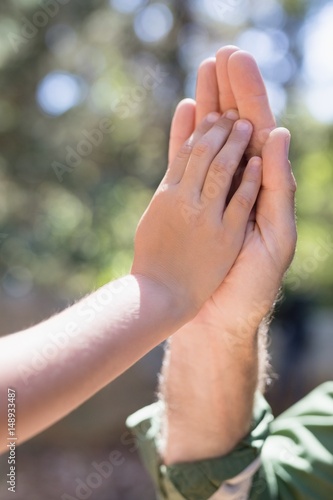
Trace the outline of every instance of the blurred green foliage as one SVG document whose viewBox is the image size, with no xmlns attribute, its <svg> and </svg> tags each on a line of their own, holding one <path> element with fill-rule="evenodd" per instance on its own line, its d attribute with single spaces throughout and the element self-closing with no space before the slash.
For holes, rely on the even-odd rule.
<svg viewBox="0 0 333 500">
<path fill-rule="evenodd" d="M 261 63 L 264 75 L 272 83 L 280 122 L 292 130 L 294 138 L 292 156 L 298 183 L 299 249 L 288 283 L 292 290 L 313 292 L 332 305 L 330 293 L 333 282 L 333 250 L 323 259 L 324 252 L 316 251 L 330 235 L 333 218 L 333 151 L 332 126 L 315 121 L 304 105 L 303 94 L 306 83 L 301 72 L 303 61 L 302 38 L 305 26 L 326 2 L 268 1 L 265 5 L 257 0 L 158 1 L 50 0 L 16 0 L 0 2 L 0 275 L 2 286 L 9 295 L 21 296 L 39 286 L 55 289 L 60 296 L 72 298 L 130 270 L 135 227 L 166 167 L 168 132 L 175 104 L 185 95 L 193 93 L 197 66 L 204 57 L 212 55 L 219 46 L 229 43 L 245 43 L 263 35 L 273 43 L 270 49 L 264 43 Z M 109 132 L 101 132 L 101 124 L 108 119 Z M 274 43 L 283 51 L 278 56 Z"/>
</svg>

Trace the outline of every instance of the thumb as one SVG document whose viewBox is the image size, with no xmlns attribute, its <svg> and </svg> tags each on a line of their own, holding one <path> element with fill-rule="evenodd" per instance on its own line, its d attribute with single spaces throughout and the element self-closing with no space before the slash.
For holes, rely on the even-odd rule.
<svg viewBox="0 0 333 500">
<path fill-rule="evenodd" d="M 263 159 L 263 189 L 273 191 L 283 190 L 290 191 L 290 193 L 295 193 L 296 189 L 296 183 L 293 175 L 289 158 L 289 151 L 291 136 L 289 131 L 284 128 L 277 128 L 271 131 L 266 142 L 263 147 L 262 155 Z"/>
<path fill-rule="evenodd" d="M 275 240 L 281 243 L 280 253 L 283 259 L 289 262 L 294 252 L 296 241 L 295 200 L 296 184 L 288 157 L 290 141 L 290 134 L 288 130 L 284 128 L 277 128 L 271 132 L 263 148 L 263 172 L 262 189 L 258 199 L 257 212 L 257 221 L 262 230 L 266 227 L 271 235 L 273 231 Z"/>
</svg>

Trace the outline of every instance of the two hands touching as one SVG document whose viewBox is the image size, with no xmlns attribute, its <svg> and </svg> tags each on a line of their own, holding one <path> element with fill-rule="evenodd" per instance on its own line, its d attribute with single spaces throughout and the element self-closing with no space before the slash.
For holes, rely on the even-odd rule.
<svg viewBox="0 0 333 500">
<path fill-rule="evenodd" d="M 2 358 L 0 365 L 1 393 L 14 386 L 20 395 L 20 414 L 17 432 L 20 443 L 63 417 L 115 378 L 151 349 L 172 334 L 169 362 L 164 369 L 163 396 L 167 403 L 166 420 L 169 431 L 163 455 L 166 463 L 198 459 L 222 454 L 232 447 L 248 430 L 257 375 L 255 366 L 256 332 L 259 324 L 272 305 L 284 274 L 291 260 L 295 245 L 294 194 L 295 186 L 288 159 L 289 132 L 276 128 L 260 73 L 252 57 L 232 46 L 218 51 L 216 59 L 204 61 L 199 70 L 196 102 L 186 99 L 177 107 L 171 130 L 169 165 L 166 174 L 139 224 L 135 239 L 135 253 L 131 274 L 107 285 L 60 314 L 23 332 L 10 335 L 1 340 Z M 247 323 L 253 310 L 257 310 L 255 323 L 236 349 L 230 349 L 230 338 L 237 338 L 239 324 Z M 236 432 L 220 430 L 234 418 Z M 36 354 L 45 361 L 37 367 L 32 363 Z M 225 402 L 228 397 L 233 410 L 226 412 Z M 54 348 L 52 358 L 48 355 L 51 342 Z M 1 424 L 5 426 L 5 414 L 0 414 Z M 221 387 L 216 387 L 216 379 L 221 376 Z M 197 440 L 191 439 L 198 429 Z M 228 377 L 233 381 L 232 392 Z"/>
<path fill-rule="evenodd" d="M 169 166 L 166 174 L 152 200 L 138 227 L 135 242 L 135 254 L 132 272 L 149 278 L 164 285 L 179 304 L 185 303 L 185 310 L 198 312 L 225 278 L 236 259 L 243 245 L 250 215 L 260 189 L 262 174 L 262 163 L 259 157 L 251 158 L 245 170 L 240 185 L 227 205 L 227 199 L 235 174 L 247 148 L 252 134 L 252 125 L 247 120 L 238 120 L 237 112 L 230 110 L 221 116 L 216 113 L 211 113 L 198 125 L 193 134 L 183 145 Z"/>
<path fill-rule="evenodd" d="M 227 328 L 233 330 L 236 317 L 252 315 L 254 306 L 258 312 L 259 322 L 269 311 L 273 304 L 284 274 L 290 264 L 294 253 L 296 241 L 296 231 L 294 207 L 294 196 L 296 187 L 288 156 L 289 152 L 290 134 L 285 128 L 275 128 L 275 121 L 270 108 L 264 84 L 256 63 L 250 55 L 233 47 L 225 47 L 217 53 L 216 61 L 211 59 L 205 60 L 199 69 L 196 102 L 186 99 L 179 104 L 172 124 L 170 144 L 170 160 L 172 161 L 186 134 L 192 134 L 191 126 L 201 121 L 203 116 L 213 112 L 224 113 L 229 109 L 237 109 L 241 119 L 251 125 L 251 131 L 243 132 L 248 144 L 244 152 L 244 159 L 239 156 L 245 144 L 238 144 L 238 151 L 228 148 L 224 154 L 220 153 L 212 163 L 210 173 L 212 178 L 223 179 L 235 173 L 235 164 L 242 166 L 242 162 L 249 161 L 251 166 L 259 165 L 262 157 L 261 186 L 255 209 L 247 219 L 245 212 L 242 222 L 246 219 L 246 226 L 237 224 L 235 219 L 229 236 L 225 233 L 226 240 L 236 229 L 243 240 L 240 248 L 234 247 L 234 262 L 226 261 L 230 271 L 201 309 L 196 321 L 212 323 L 216 326 L 226 323 Z M 241 191 L 234 195 L 234 200 L 248 208 L 253 206 L 255 189 L 250 194 L 247 190 L 245 177 L 243 187 L 245 194 Z M 194 132 L 191 143 L 197 143 L 199 153 L 202 148 L 199 141 L 200 137 Z M 225 201 L 225 193 L 221 194 L 221 206 Z M 249 182 L 256 183 L 253 178 L 254 172 Z M 203 258 L 208 261 L 209 253 Z M 234 138 L 238 143 L 241 138 Z M 229 184 L 224 188 L 229 191 Z M 208 175 L 206 185 L 210 180 Z"/>
<path fill-rule="evenodd" d="M 238 155 L 234 152 L 219 161 L 220 153 L 210 167 L 211 174 L 223 178 L 236 169 L 235 162 L 240 163 L 239 172 L 243 172 L 244 164 L 248 162 L 242 183 L 233 196 L 233 207 L 242 206 L 243 219 L 236 215 L 241 245 L 233 239 L 233 232 L 224 233 L 225 243 L 233 253 L 234 262 L 230 265 L 232 258 L 225 260 L 222 252 L 220 265 L 229 264 L 229 271 L 211 295 L 203 304 L 197 315 L 170 338 L 161 377 L 160 396 L 164 404 L 163 447 L 160 451 L 166 465 L 227 455 L 249 431 L 251 424 L 255 390 L 265 385 L 265 367 L 267 356 L 265 346 L 267 327 L 263 320 L 271 310 L 280 287 L 282 279 L 293 257 L 296 241 L 296 230 L 294 206 L 295 182 L 288 159 L 290 135 L 286 129 L 275 127 L 275 121 L 270 108 L 265 87 L 257 65 L 250 55 L 233 47 L 225 47 L 218 52 L 216 58 L 204 61 L 199 69 L 196 102 L 184 99 L 177 108 L 172 126 L 170 144 L 170 157 L 171 163 L 181 143 L 208 112 L 224 113 L 229 109 L 237 110 L 241 119 L 252 125 L 252 133 L 246 137 L 249 142 L 241 161 L 239 154 L 244 145 L 238 144 Z M 259 193 L 256 197 L 258 174 L 261 178 Z M 226 208 L 222 221 L 228 214 L 231 203 Z M 201 258 L 209 262 L 209 252 Z M 193 142 L 199 141 L 194 131 Z M 211 213 L 207 211 L 207 225 Z M 220 202 L 225 203 L 225 192 Z M 249 182 L 253 188 L 249 191 L 247 187 Z M 220 267 L 214 265 L 211 272 Z"/>
<path fill-rule="evenodd" d="M 171 290 L 175 297 L 179 295 L 200 312 L 196 319 L 219 324 L 225 320 L 225 308 L 231 315 L 231 326 L 234 322 L 235 306 L 243 314 L 252 311 L 255 303 L 263 317 L 272 306 L 283 276 L 291 261 L 295 249 L 296 235 L 294 208 L 295 183 L 288 158 L 290 135 L 286 129 L 276 129 L 274 119 L 269 107 L 266 91 L 255 61 L 250 55 L 233 47 L 227 47 L 218 51 L 217 60 L 206 60 L 199 69 L 196 102 L 186 99 L 178 105 L 171 129 L 169 168 L 138 227 L 135 244 L 135 255 L 132 272 L 144 275 L 161 283 Z M 228 196 L 243 167 L 245 171 L 238 188 L 231 191 L 231 201 Z M 234 297 L 245 299 L 233 305 Z M 261 264 L 259 272 L 256 262 Z"/>
</svg>

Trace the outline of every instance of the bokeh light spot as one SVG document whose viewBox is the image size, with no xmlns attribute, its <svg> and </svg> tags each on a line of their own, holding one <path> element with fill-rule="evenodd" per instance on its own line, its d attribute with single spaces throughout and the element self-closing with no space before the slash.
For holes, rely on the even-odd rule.
<svg viewBox="0 0 333 500">
<path fill-rule="evenodd" d="M 26 268 L 20 266 L 16 266 L 8 270 L 4 276 L 2 280 L 2 284 L 3 288 L 8 295 L 14 298 L 21 298 L 25 296 L 32 290 L 33 286 L 33 280 L 31 272 Z"/>
<path fill-rule="evenodd" d="M 270 65 L 274 64 L 287 54 L 289 43 L 288 38 L 281 30 L 271 30 L 266 32 L 258 29 L 249 29 L 242 33 L 238 39 L 236 44 L 241 48 L 250 52 L 256 59 L 259 65 Z"/>
<path fill-rule="evenodd" d="M 279 27 L 284 24 L 285 18 L 285 13 L 282 5 L 276 0 L 265 0 L 265 2 L 255 2 L 251 9 L 251 13 L 250 17 L 254 22 L 256 26 L 261 27 L 267 29 L 268 27 L 273 28 Z"/>
<path fill-rule="evenodd" d="M 287 95 L 285 90 L 282 86 L 270 81 L 266 80 L 265 79 L 265 83 L 270 103 L 272 110 L 275 115 L 281 115 L 285 109 L 287 101 Z"/>
<path fill-rule="evenodd" d="M 333 123 L 333 85 L 318 85 L 308 88 L 305 95 L 305 98 L 308 109 L 314 118 L 320 122 L 327 123 Z"/>
<path fill-rule="evenodd" d="M 249 4 L 248 0 L 194 0 L 191 8 L 199 13 L 203 13 L 207 15 L 215 21 L 226 24 L 237 26 L 241 25 L 246 22 L 249 12 Z"/>
<path fill-rule="evenodd" d="M 304 34 L 304 61 L 303 68 L 306 78 L 313 82 L 317 82 L 324 83 L 329 81 L 333 82 L 333 65 L 331 62 L 331 50 L 333 46 L 333 32 L 332 28 L 333 14 L 333 3 L 331 2 L 324 7 L 320 11 L 316 16 L 310 18 L 308 25 L 305 29 Z"/>
<path fill-rule="evenodd" d="M 307 84 L 307 88 L 305 94 L 305 99 L 308 109 L 314 118 L 323 123 L 333 123 L 333 64 L 331 64 L 331 49 L 333 45 L 333 32 L 332 28 L 333 10 L 333 1 L 326 5 L 314 16 L 310 17 L 309 21 L 304 30 L 304 52 L 303 75 Z"/>
<path fill-rule="evenodd" d="M 139 39 L 145 42 L 150 43 L 157 42 L 166 37 L 172 28 L 173 24 L 173 15 L 169 8 L 165 5 L 156 3 L 148 6 L 143 10 L 137 14 L 134 23 L 135 32 Z"/>
<path fill-rule="evenodd" d="M 82 100 L 83 94 L 83 87 L 82 83 L 78 77 L 69 73 L 57 72 L 51 72 L 39 84 L 36 97 L 39 105 L 46 113 L 53 115 L 61 115 L 76 105 Z"/>
</svg>

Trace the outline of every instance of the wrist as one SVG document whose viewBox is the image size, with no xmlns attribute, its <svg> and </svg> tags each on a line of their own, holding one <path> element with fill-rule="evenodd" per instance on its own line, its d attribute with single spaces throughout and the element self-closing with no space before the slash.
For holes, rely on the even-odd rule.
<svg viewBox="0 0 333 500">
<path fill-rule="evenodd" d="M 174 325 L 172 334 L 177 328 L 180 328 L 194 317 L 197 311 L 194 305 L 184 291 L 183 293 L 178 289 L 174 289 L 170 286 L 144 274 L 133 272 L 133 268 L 130 274 L 137 283 L 140 290 L 140 293 L 150 297 L 153 307 L 157 307 L 162 309 L 167 317 L 167 325 Z"/>
<path fill-rule="evenodd" d="M 200 318 L 200 313 L 184 327 L 190 333 L 195 331 L 202 332 L 204 331 L 206 336 L 213 337 L 218 337 L 224 340 L 225 348 L 227 348 L 235 345 L 253 348 L 256 347 L 257 332 L 264 317 L 263 315 L 256 315 L 254 311 L 250 314 L 246 315 L 230 315 L 230 313 L 217 315 L 213 318 Z"/>
<path fill-rule="evenodd" d="M 274 301 L 270 300 L 261 300 L 263 301 L 245 299 L 241 297 L 236 298 L 231 295 L 227 297 L 219 307 L 213 300 L 209 300 L 191 322 L 189 328 L 218 334 L 222 336 L 231 337 L 240 340 L 248 340 L 251 344 L 256 335 L 259 327 L 264 319 L 268 316 L 272 309 Z"/>
</svg>

